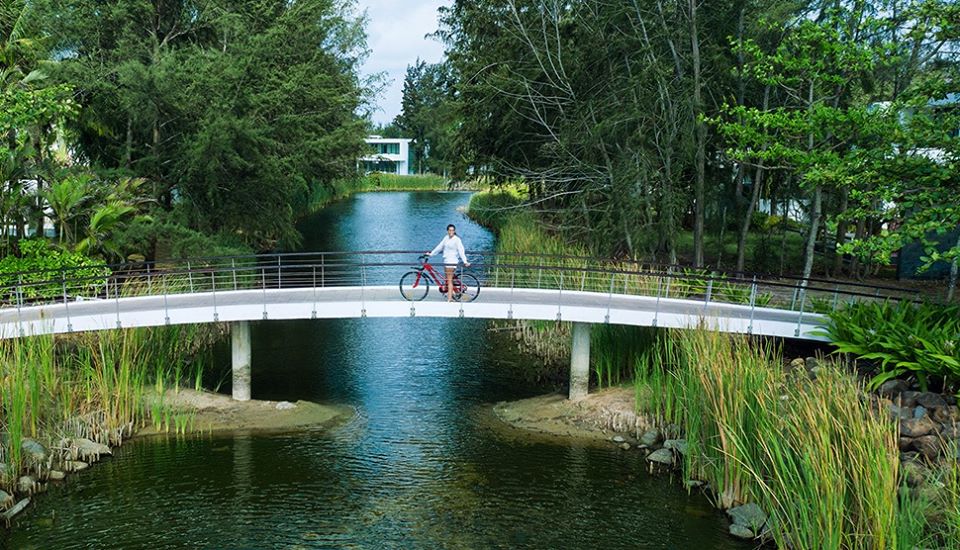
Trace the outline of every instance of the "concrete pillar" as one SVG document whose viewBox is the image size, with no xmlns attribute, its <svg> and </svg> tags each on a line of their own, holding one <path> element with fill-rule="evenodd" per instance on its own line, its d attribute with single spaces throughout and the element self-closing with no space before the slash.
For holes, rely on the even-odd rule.
<svg viewBox="0 0 960 550">
<path fill-rule="evenodd" d="M 577 400 L 586 397 L 588 393 L 590 354 L 590 323 L 573 323 L 573 334 L 569 386 L 569 400 Z"/>
<path fill-rule="evenodd" d="M 247 401 L 251 399 L 251 357 L 252 353 L 250 325 L 249 321 L 240 321 L 231 323 L 232 357 L 232 396 L 235 401 Z"/>
</svg>

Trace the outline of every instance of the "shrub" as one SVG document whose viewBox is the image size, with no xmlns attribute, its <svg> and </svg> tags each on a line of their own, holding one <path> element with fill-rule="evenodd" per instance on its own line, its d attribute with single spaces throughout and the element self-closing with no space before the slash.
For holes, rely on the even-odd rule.
<svg viewBox="0 0 960 550">
<path fill-rule="evenodd" d="M 111 270 L 99 261 L 77 252 L 73 252 L 51 245 L 45 239 L 23 239 L 18 243 L 22 256 L 8 256 L 0 260 L 0 283 L 5 289 L 7 293 L 11 293 L 14 286 L 21 284 L 21 296 L 26 299 L 49 298 L 62 297 L 64 289 L 61 279 L 68 279 L 81 282 L 70 282 L 70 292 L 96 292 L 105 279 L 111 275 Z"/>
</svg>

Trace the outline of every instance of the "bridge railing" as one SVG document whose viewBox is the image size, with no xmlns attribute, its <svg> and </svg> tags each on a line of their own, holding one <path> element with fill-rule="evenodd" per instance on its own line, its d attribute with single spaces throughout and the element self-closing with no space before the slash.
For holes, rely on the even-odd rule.
<svg viewBox="0 0 960 550">
<path fill-rule="evenodd" d="M 417 266 L 418 251 L 353 251 L 345 252 L 293 253 L 144 262 L 6 274 L 7 284 L 0 286 L 2 308 L 22 307 L 92 300 L 117 300 L 127 297 L 276 289 L 395 286 L 403 274 Z M 500 254 L 480 252 L 469 254 L 473 265 L 466 270 L 479 277 L 482 287 L 549 290 L 559 292 L 584 292 L 730 303 L 826 314 L 846 302 L 861 300 L 918 300 L 914 292 L 896 287 L 814 278 L 777 277 L 759 274 L 725 273 L 624 260 L 537 254 Z"/>
</svg>

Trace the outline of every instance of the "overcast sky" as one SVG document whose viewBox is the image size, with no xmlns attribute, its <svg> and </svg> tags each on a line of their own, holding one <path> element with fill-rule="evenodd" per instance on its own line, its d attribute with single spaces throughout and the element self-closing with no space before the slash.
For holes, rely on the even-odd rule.
<svg viewBox="0 0 960 550">
<path fill-rule="evenodd" d="M 433 33 L 437 28 L 438 7 L 451 4 L 450 0 L 358 0 L 358 10 L 367 10 L 369 23 L 367 27 L 368 43 L 371 53 L 363 69 L 364 75 L 384 71 L 387 77 L 386 87 L 378 99 L 379 110 L 372 115 L 375 123 L 389 123 L 400 111 L 403 81 L 407 65 L 413 64 L 418 57 L 431 64 L 443 59 L 443 46 L 438 40 L 425 38 L 427 33 Z"/>
</svg>

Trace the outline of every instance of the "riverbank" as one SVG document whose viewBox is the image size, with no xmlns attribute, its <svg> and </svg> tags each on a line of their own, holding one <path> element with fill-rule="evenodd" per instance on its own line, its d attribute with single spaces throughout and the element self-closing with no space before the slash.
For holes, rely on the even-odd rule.
<svg viewBox="0 0 960 550">
<path fill-rule="evenodd" d="M 399 192 L 469 190 L 479 189 L 479 184 L 471 181 L 457 181 L 434 174 L 410 175 L 403 175 L 380 173 L 372 173 L 361 176 L 336 181 L 329 187 L 316 188 L 308 199 L 307 215 L 315 213 L 334 202 L 362 192 Z"/>
<path fill-rule="evenodd" d="M 352 418 L 356 413 L 353 407 L 342 405 L 327 405 L 301 400 L 295 402 L 250 400 L 242 402 L 233 400 L 230 396 L 206 391 L 196 391 L 192 389 L 169 390 L 165 392 L 162 401 L 164 405 L 180 413 L 189 415 L 189 419 L 180 433 L 200 433 L 293 431 L 311 428 L 328 428 Z M 144 437 L 171 432 L 162 425 L 148 425 L 136 433 L 134 437 Z"/>
</svg>

